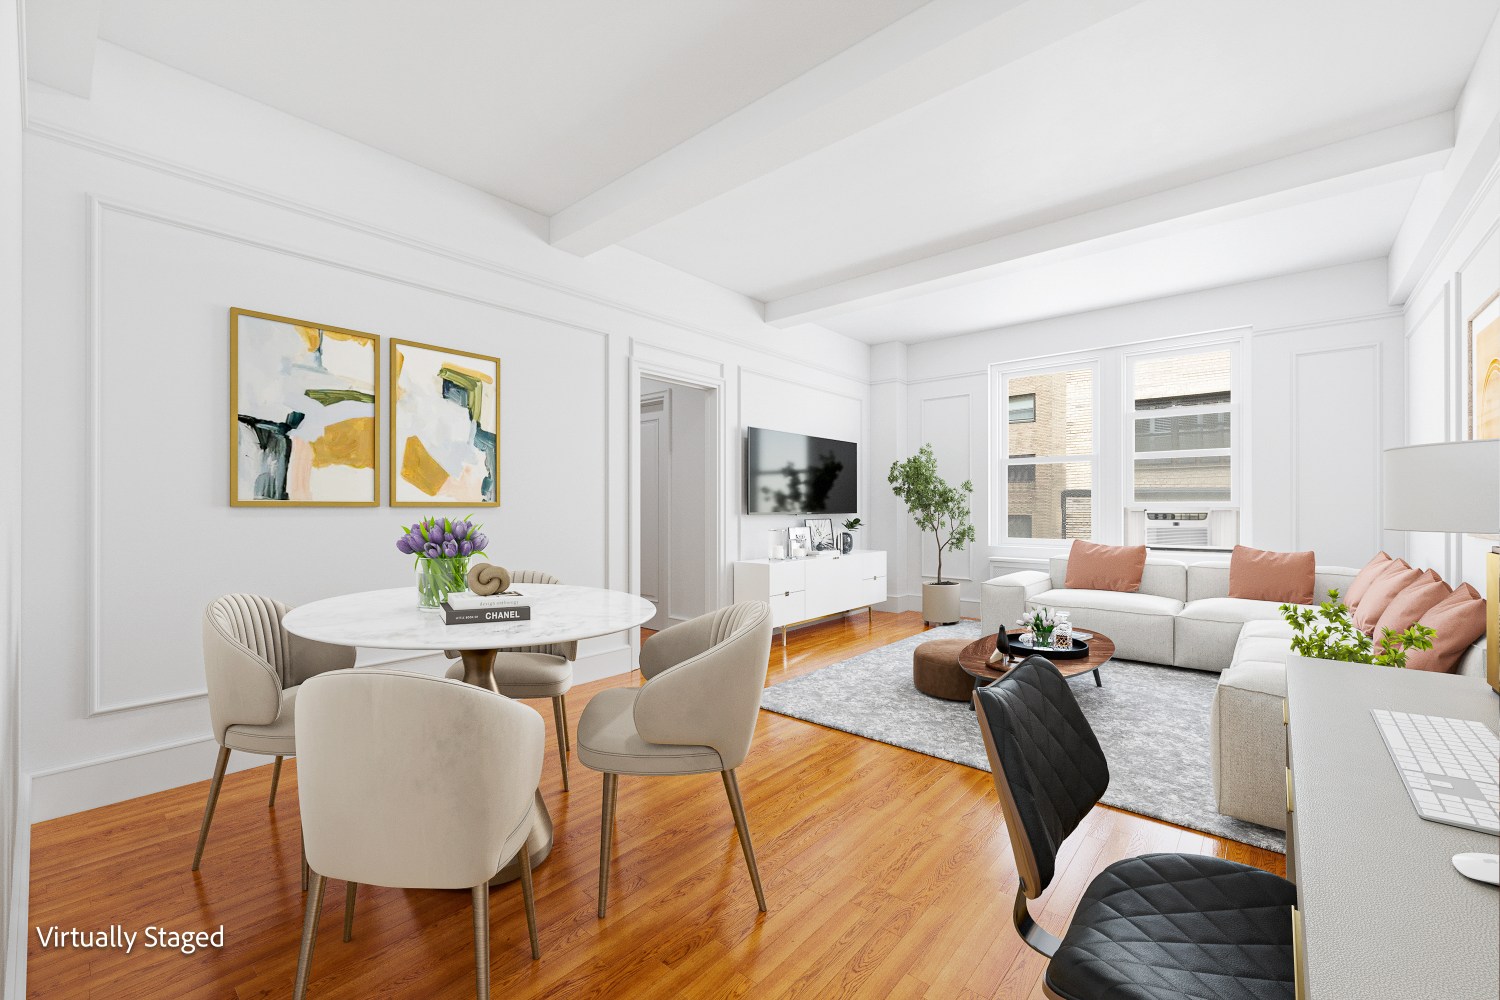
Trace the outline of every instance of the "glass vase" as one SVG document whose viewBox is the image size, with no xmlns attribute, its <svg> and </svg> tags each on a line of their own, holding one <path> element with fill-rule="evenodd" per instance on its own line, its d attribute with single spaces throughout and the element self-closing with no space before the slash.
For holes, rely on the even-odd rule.
<svg viewBox="0 0 1500 1000">
<path fill-rule="evenodd" d="M 1033 648 L 1050 648 L 1052 643 L 1052 636 L 1055 629 L 1050 628 L 1046 629 L 1033 629 Z"/>
<path fill-rule="evenodd" d="M 437 611 L 450 594 L 466 591 L 467 557 L 424 558 L 417 560 L 416 575 L 416 586 L 418 594 L 418 608 L 424 611 Z"/>
</svg>

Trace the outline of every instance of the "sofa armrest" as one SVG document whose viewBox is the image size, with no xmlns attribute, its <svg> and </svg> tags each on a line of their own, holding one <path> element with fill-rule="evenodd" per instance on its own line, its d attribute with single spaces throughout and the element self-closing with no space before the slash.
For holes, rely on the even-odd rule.
<svg viewBox="0 0 1500 1000">
<path fill-rule="evenodd" d="M 1052 589 L 1051 574 L 1041 571 L 1020 571 L 991 579 L 981 584 L 981 634 L 988 635 L 1010 627 L 1025 614 L 1025 606 L 1028 599 Z"/>
</svg>

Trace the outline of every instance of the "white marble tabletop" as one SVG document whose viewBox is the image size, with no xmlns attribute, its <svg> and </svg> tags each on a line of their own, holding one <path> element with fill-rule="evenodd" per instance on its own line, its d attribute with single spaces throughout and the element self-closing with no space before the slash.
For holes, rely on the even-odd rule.
<svg viewBox="0 0 1500 1000">
<path fill-rule="evenodd" d="M 419 612 L 415 587 L 355 593 L 313 602 L 291 610 L 281 622 L 287 630 L 305 638 L 340 645 L 403 649 L 487 649 L 574 641 L 618 632 L 644 623 L 655 615 L 655 607 L 641 597 L 628 593 L 581 586 L 534 584 L 515 584 L 510 588 L 529 598 L 531 621 L 445 625 L 440 613 Z"/>
</svg>

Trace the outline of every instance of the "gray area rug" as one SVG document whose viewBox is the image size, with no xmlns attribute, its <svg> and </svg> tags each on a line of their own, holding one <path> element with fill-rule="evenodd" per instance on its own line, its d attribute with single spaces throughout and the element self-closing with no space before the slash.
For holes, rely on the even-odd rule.
<svg viewBox="0 0 1500 1000">
<path fill-rule="evenodd" d="M 1070 684 L 1108 759 L 1110 784 L 1101 801 L 1109 806 L 1284 854 L 1284 833 L 1219 814 L 1215 809 L 1210 776 L 1208 722 L 1217 674 L 1115 659 L 1101 669 L 1104 687 L 1096 687 L 1091 674 L 1073 678 Z M 762 694 L 763 709 L 987 771 L 989 767 L 978 725 L 966 704 L 933 698 L 916 691 L 912 681 L 912 652 L 918 644 L 936 639 L 980 636 L 979 623 L 970 621 L 927 631 L 771 687 Z"/>
</svg>

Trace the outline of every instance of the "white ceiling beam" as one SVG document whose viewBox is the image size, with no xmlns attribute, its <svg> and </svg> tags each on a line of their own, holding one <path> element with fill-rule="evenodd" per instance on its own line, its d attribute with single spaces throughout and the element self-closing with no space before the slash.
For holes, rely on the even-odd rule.
<svg viewBox="0 0 1500 1000">
<path fill-rule="evenodd" d="M 1143 1 L 1135 0 L 934 0 L 552 216 L 551 244 L 584 256 L 622 241 L 658 223 L 1079 32 Z"/>
<path fill-rule="evenodd" d="M 1073 215 L 767 302 L 764 319 L 774 327 L 787 328 L 987 279 L 1041 264 L 1076 258 L 1440 170 L 1455 145 L 1453 112 L 1445 112 L 1199 180 L 1088 212 Z"/>
<path fill-rule="evenodd" d="M 90 96 L 96 43 L 102 0 L 26 0 L 24 9 L 26 40 L 27 76 L 31 79 L 86 99 Z"/>
</svg>

